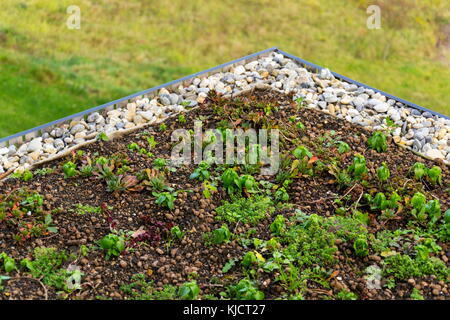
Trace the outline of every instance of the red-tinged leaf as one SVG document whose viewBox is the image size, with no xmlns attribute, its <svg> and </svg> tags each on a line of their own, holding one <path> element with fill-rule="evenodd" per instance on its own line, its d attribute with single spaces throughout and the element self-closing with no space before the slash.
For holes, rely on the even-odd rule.
<svg viewBox="0 0 450 320">
<path fill-rule="evenodd" d="M 332 272 L 328 279 L 329 280 L 337 276 L 340 272 L 339 270 L 336 270 Z"/>
<path fill-rule="evenodd" d="M 318 157 L 314 156 L 313 157 L 312 156 L 308 162 L 308 164 L 312 164 L 316 162 L 317 160 L 318 162 Z"/>
</svg>

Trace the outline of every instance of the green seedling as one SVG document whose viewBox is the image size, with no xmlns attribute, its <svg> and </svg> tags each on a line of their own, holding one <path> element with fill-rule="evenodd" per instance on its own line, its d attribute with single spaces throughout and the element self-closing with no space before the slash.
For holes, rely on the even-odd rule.
<svg viewBox="0 0 450 320">
<path fill-rule="evenodd" d="M 368 144 L 370 148 L 377 151 L 378 152 L 384 152 L 386 151 L 388 146 L 387 143 L 387 138 L 385 134 L 383 132 L 377 131 L 378 132 L 374 132 L 372 136 L 368 139 Z"/>
<path fill-rule="evenodd" d="M 194 281 L 187 282 L 180 286 L 178 293 L 179 296 L 181 300 L 196 300 L 200 292 L 200 289 L 197 284 L 195 280 L 192 280 Z"/>
<path fill-rule="evenodd" d="M 341 154 L 345 153 L 351 150 L 350 149 L 350 148 L 348 144 L 347 143 L 342 141 L 339 141 L 337 142 L 338 146 L 338 152 Z"/>
<path fill-rule="evenodd" d="M 390 176 L 390 171 L 386 163 L 384 161 L 381 166 L 377 169 L 377 175 L 380 182 L 384 182 L 388 180 Z"/>
<path fill-rule="evenodd" d="M 155 203 L 161 206 L 166 207 L 171 210 L 175 209 L 174 208 L 174 202 L 177 196 L 177 192 L 152 192 L 152 195 L 156 197 Z"/>
<path fill-rule="evenodd" d="M 106 257 L 107 261 L 111 256 L 119 256 L 125 249 L 125 241 L 123 237 L 112 233 L 105 236 L 99 241 L 99 245 L 102 249 L 106 251 Z"/>
<path fill-rule="evenodd" d="M 211 168 L 210 164 L 204 161 L 201 161 L 199 165 L 190 176 L 190 179 L 196 179 L 200 181 L 204 181 L 209 179 L 210 175 L 209 169 Z"/>
<path fill-rule="evenodd" d="M 175 226 L 170 229 L 170 231 L 171 235 L 176 239 L 181 240 L 183 237 L 185 233 L 186 232 L 182 232 L 179 226 Z"/>
<path fill-rule="evenodd" d="M 369 253 L 368 247 L 369 249 L 369 247 L 366 236 L 358 236 L 354 241 L 353 247 L 357 256 L 364 257 L 368 255 Z"/>
<path fill-rule="evenodd" d="M 65 163 L 62 168 L 64 173 L 64 176 L 66 179 L 69 178 L 73 177 L 78 173 L 77 169 L 77 165 L 71 161 L 69 161 Z"/>
<path fill-rule="evenodd" d="M 10 257 L 4 252 L 0 253 L 0 260 L 3 260 L 3 268 L 5 271 L 5 272 L 9 273 L 15 270 L 17 270 L 16 264 L 14 259 Z"/>
</svg>

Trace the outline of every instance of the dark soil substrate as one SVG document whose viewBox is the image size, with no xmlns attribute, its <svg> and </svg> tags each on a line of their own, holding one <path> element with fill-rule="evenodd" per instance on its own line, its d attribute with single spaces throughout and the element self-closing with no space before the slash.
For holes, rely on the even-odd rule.
<svg viewBox="0 0 450 320">
<path fill-rule="evenodd" d="M 222 223 L 214 219 L 215 215 L 214 209 L 222 204 L 222 200 L 229 199 L 227 193 L 220 189 L 209 199 L 205 199 L 202 193 L 202 183 L 188 178 L 197 165 L 182 167 L 167 177 L 173 189 L 194 190 L 180 194 L 175 202 L 175 210 L 164 209 L 154 203 L 154 198 L 149 191 L 118 193 L 113 194 L 106 191 L 105 183 L 94 176 L 64 179 L 60 166 L 70 157 L 43 165 L 58 168 L 54 173 L 37 177 L 26 183 L 13 178 L 0 183 L 0 193 L 7 193 L 18 187 L 26 187 L 45 196 L 45 205 L 48 210 L 62 208 L 61 212 L 54 214 L 54 221 L 59 230 L 57 234 L 29 240 L 22 245 L 13 239 L 13 231 L 5 224 L 0 224 L 0 252 L 4 251 L 18 261 L 29 256 L 33 249 L 40 246 L 53 247 L 78 255 L 80 245 L 95 245 L 97 241 L 110 232 L 107 217 L 101 214 L 78 214 L 72 210 L 77 203 L 100 207 L 104 202 L 113 207 L 111 211 L 119 229 L 126 230 L 136 230 L 142 225 L 140 216 L 146 215 L 165 222 L 172 222 L 186 232 L 185 238 L 166 247 L 162 241 L 159 245 L 143 244 L 117 257 L 106 261 L 103 250 L 90 250 L 88 256 L 78 258 L 74 263 L 83 271 L 82 289 L 71 294 L 70 299 L 127 298 L 119 287 L 131 282 L 131 277 L 138 273 L 148 274 L 158 289 L 167 284 L 180 284 L 188 280 L 188 275 L 195 272 L 203 294 L 217 294 L 222 287 L 209 281 L 214 278 L 222 279 L 223 283 L 236 282 L 243 277 L 239 267 L 235 267 L 224 277 L 221 271 L 225 263 L 232 258 L 240 259 L 248 250 L 239 245 L 236 240 L 224 245 L 205 247 L 201 234 L 219 227 Z M 388 137 L 389 147 L 387 152 L 381 153 L 368 149 L 366 142 L 371 133 L 363 128 L 318 111 L 304 108 L 297 110 L 291 96 L 271 91 L 259 90 L 244 95 L 245 100 L 266 102 L 289 107 L 275 113 L 276 118 L 286 119 L 295 114 L 305 126 L 301 139 L 309 149 L 316 151 L 317 138 L 334 129 L 336 136 L 349 144 L 352 150 L 341 160 L 347 165 L 351 163 L 355 152 L 365 155 L 371 174 L 385 160 L 391 171 L 391 176 L 403 179 L 405 184 L 413 182 L 407 178 L 410 167 L 416 162 L 423 162 L 428 166 L 439 165 L 443 171 L 443 186 L 450 185 L 449 169 L 443 164 L 426 160 L 396 145 Z M 399 281 L 394 289 L 369 290 L 361 274 L 362 270 L 379 260 L 379 256 L 370 256 L 363 259 L 355 257 L 350 244 L 342 243 L 338 245 L 339 263 L 332 269 L 339 272 L 342 281 L 331 281 L 331 289 L 322 288 L 317 283 L 311 282 L 303 298 L 310 299 L 328 298 L 346 286 L 362 299 L 407 299 L 415 285 L 422 284 L 421 291 L 427 299 L 448 299 L 450 295 L 447 285 L 437 280 L 432 276 L 412 281 Z M 193 129 L 193 121 L 202 116 L 204 120 L 204 128 L 212 126 L 221 119 L 213 113 L 210 99 L 198 108 L 185 114 L 187 122 L 181 125 L 175 117 L 166 120 L 167 130 L 160 132 L 151 128 L 134 132 L 112 141 L 98 141 L 81 149 L 88 154 L 96 153 L 105 157 L 119 153 L 128 154 L 133 172 L 152 167 L 153 159 L 170 157 L 172 130 L 179 128 Z M 318 177 L 304 177 L 296 180 L 290 185 L 289 194 L 294 207 L 276 214 L 292 215 L 295 209 L 326 216 L 334 215 L 336 207 L 332 199 L 343 195 L 349 190 L 339 190 L 333 176 L 325 173 Z M 3 282 L 4 290 L 0 292 L 0 299 L 55 299 L 59 297 L 51 286 L 44 289 L 39 281 L 30 280 L 28 275 L 23 272 L 14 274 L 13 279 Z M 127 148 L 130 143 L 135 142 L 147 146 L 140 135 L 148 130 L 159 144 L 152 150 L 155 156 L 151 159 Z M 381 225 L 374 219 L 367 228 L 373 234 L 383 228 L 396 229 L 406 226 L 408 220 L 404 217 Z M 450 207 L 450 199 L 444 187 L 436 186 L 428 190 L 441 201 L 443 212 Z M 279 286 L 260 279 L 261 287 L 268 299 L 276 298 L 283 289 Z M 269 226 L 275 214 L 258 225 L 255 237 L 270 239 Z M 446 243 L 440 243 L 442 256 L 450 257 L 450 246 Z M 245 232 L 247 225 L 230 225 L 230 230 L 236 233 Z M 442 289 L 439 295 L 433 295 L 432 291 L 437 284 Z M 353 197 L 358 198 L 359 192 L 349 192 Z"/>
</svg>

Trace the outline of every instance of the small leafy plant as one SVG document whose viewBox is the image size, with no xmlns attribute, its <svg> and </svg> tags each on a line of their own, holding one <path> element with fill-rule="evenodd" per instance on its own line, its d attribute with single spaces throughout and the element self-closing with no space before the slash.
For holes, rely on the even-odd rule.
<svg viewBox="0 0 450 320">
<path fill-rule="evenodd" d="M 246 278 L 241 280 L 235 285 L 229 287 L 229 294 L 233 299 L 242 300 L 263 300 L 265 296 L 263 292 L 258 289 L 254 282 Z"/>
<path fill-rule="evenodd" d="M 273 222 L 270 226 L 270 231 L 275 234 L 278 235 L 282 235 L 284 232 L 286 228 L 285 219 L 283 215 L 277 215 Z"/>
<path fill-rule="evenodd" d="M 106 257 L 107 261 L 111 256 L 119 256 L 125 249 L 125 240 L 123 236 L 120 236 L 116 234 L 110 233 L 102 238 L 99 242 L 99 246 L 104 250 L 106 251 Z"/>
<path fill-rule="evenodd" d="M 171 235 L 175 238 L 179 240 L 181 240 L 183 237 L 185 233 L 186 232 L 181 231 L 181 230 L 179 226 L 175 226 L 170 229 L 170 231 Z"/>
<path fill-rule="evenodd" d="M 158 170 L 164 169 L 167 165 L 167 161 L 165 159 L 161 158 L 156 158 L 158 159 L 154 159 L 153 163 L 153 167 Z"/>
<path fill-rule="evenodd" d="M 234 193 L 238 188 L 239 190 L 239 177 L 237 173 L 234 169 L 230 168 L 224 171 L 221 177 L 221 182 L 222 180 L 223 185 L 229 194 Z"/>
<path fill-rule="evenodd" d="M 106 133 L 104 132 L 102 132 L 97 135 L 97 139 L 101 140 L 102 141 L 106 142 L 110 140 Z"/>
<path fill-rule="evenodd" d="M 197 284 L 195 280 L 192 280 L 192 281 L 184 283 L 184 284 L 180 286 L 178 293 L 179 296 L 181 300 L 195 300 L 197 299 L 200 292 L 200 289 Z"/>
<path fill-rule="evenodd" d="M 209 169 L 211 168 L 210 164 L 204 161 L 203 160 L 190 176 L 190 179 L 196 179 L 200 181 L 204 181 L 209 179 L 210 175 Z"/>
<path fill-rule="evenodd" d="M 434 166 L 430 169 L 425 166 L 425 164 L 418 162 L 417 162 L 411 167 L 410 171 L 414 173 L 414 178 L 417 180 L 427 179 L 432 185 L 441 184 L 442 184 L 442 170 L 439 166 Z"/>
<path fill-rule="evenodd" d="M 231 233 L 226 224 L 223 224 L 220 228 L 216 229 L 211 232 L 204 235 L 204 239 L 206 244 L 212 244 L 216 245 L 224 243 L 228 243 L 231 239 L 232 234 Z"/>
<path fill-rule="evenodd" d="M 386 163 L 387 162 L 383 162 L 381 166 L 378 168 L 377 169 L 377 175 L 380 182 L 384 182 L 388 180 L 390 176 L 390 171 Z"/>
<path fill-rule="evenodd" d="M 341 154 L 345 153 L 349 151 L 350 151 L 350 147 L 347 143 L 342 141 L 339 141 L 337 142 L 338 146 L 338 152 Z"/>
<path fill-rule="evenodd" d="M 411 199 L 411 208 L 412 206 L 411 214 L 418 222 L 422 224 L 426 222 L 428 217 L 430 224 L 435 224 L 441 216 L 441 210 L 439 200 L 435 199 L 426 201 L 426 196 L 418 191 Z"/>
<path fill-rule="evenodd" d="M 65 179 L 73 177 L 78 173 L 77 169 L 77 165 L 73 162 L 71 161 L 67 161 L 62 167 Z"/>
<path fill-rule="evenodd" d="M 177 192 L 152 192 L 152 195 L 156 197 L 155 203 L 161 206 L 166 207 L 171 210 L 175 209 L 174 208 L 174 202 L 177 196 Z"/>
<path fill-rule="evenodd" d="M 362 236 L 358 236 L 354 241 L 353 247 L 357 256 L 363 257 L 367 256 L 369 253 L 369 247 L 366 236 L 360 235 Z"/>
<path fill-rule="evenodd" d="M 17 269 L 16 264 L 14 259 L 10 257 L 4 252 L 3 252 L 1 253 L 0 254 L 0 260 L 3 260 L 3 268 L 5 271 L 5 272 L 9 273 Z"/>
<path fill-rule="evenodd" d="M 365 175 L 367 175 L 368 170 L 366 166 L 366 160 L 364 156 L 360 154 L 356 154 L 353 161 L 352 165 L 349 166 L 348 169 L 349 172 L 353 173 L 353 176 L 357 179 L 363 179 Z"/>
<path fill-rule="evenodd" d="M 368 144 L 370 148 L 377 151 L 378 152 L 385 152 L 387 149 L 387 138 L 385 134 L 383 132 L 377 131 L 378 132 L 374 132 L 372 136 L 368 139 Z"/>
<path fill-rule="evenodd" d="M 207 199 L 211 198 L 212 194 L 217 192 L 218 191 L 216 186 L 208 181 L 204 181 L 203 186 L 203 190 L 202 192 L 205 198 Z"/>
</svg>

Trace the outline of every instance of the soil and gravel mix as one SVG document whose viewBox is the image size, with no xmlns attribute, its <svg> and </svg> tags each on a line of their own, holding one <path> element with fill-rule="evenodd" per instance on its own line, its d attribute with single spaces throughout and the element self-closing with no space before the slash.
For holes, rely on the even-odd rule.
<svg viewBox="0 0 450 320">
<path fill-rule="evenodd" d="M 167 119 L 161 127 L 148 127 L 109 141 L 98 141 L 83 147 L 70 156 L 44 164 L 33 172 L 33 178 L 16 177 L 0 182 L 0 215 L 0 272 L 0 299 L 173 299 L 184 297 L 178 287 L 188 284 L 193 298 L 208 299 L 230 298 L 235 299 L 449 299 L 450 218 L 449 167 L 440 162 L 426 160 L 397 145 L 387 135 L 387 150 L 379 152 L 368 146 L 373 132 L 325 113 L 303 107 L 301 101 L 292 101 L 292 96 L 273 91 L 257 89 L 229 100 L 211 93 L 205 103 L 181 116 Z M 192 164 L 175 168 L 170 165 L 171 150 L 175 144 L 170 137 L 175 129 L 193 129 L 195 120 L 202 120 L 203 128 L 276 128 L 280 130 L 281 169 L 277 175 L 261 176 L 257 165 L 212 165 L 205 169 L 205 180 L 190 177 L 200 165 Z M 107 182 L 96 168 L 92 173 L 82 174 L 82 166 L 94 165 L 99 157 L 109 159 L 114 177 L 121 176 L 125 181 Z M 230 168 L 240 176 L 253 176 L 256 182 L 226 189 L 220 177 Z M 111 234 L 124 240 L 123 248 L 107 257 L 100 241 Z M 224 207 L 240 201 L 241 206 L 231 207 L 231 214 L 245 212 L 256 215 L 258 219 L 221 219 Z M 48 217 L 43 232 L 34 232 L 28 222 L 35 213 L 31 207 Z M 163 192 L 174 194 L 173 209 L 157 201 Z M 76 165 L 77 174 L 69 178 L 63 167 L 68 161 Z M 43 197 L 43 203 L 26 204 L 27 197 L 37 193 Z M 387 167 L 391 175 L 382 182 L 377 173 L 382 166 Z M 165 185 L 160 193 L 150 180 L 159 176 Z M 362 157 L 366 160 L 360 176 L 355 164 Z M 434 167 L 440 168 L 439 178 L 425 174 Z M 15 267 L 6 272 L 7 258 L 13 258 Z M 214 232 L 225 225 L 231 235 L 224 233 Z M 70 277 L 78 284 L 74 287 L 66 285 Z M 19 217 L 13 215 L 14 210 L 24 211 Z M 422 208 L 420 194 L 425 197 Z M 50 252 L 41 248 L 56 248 Z M 177 236 L 174 226 L 182 233 Z"/>
</svg>

